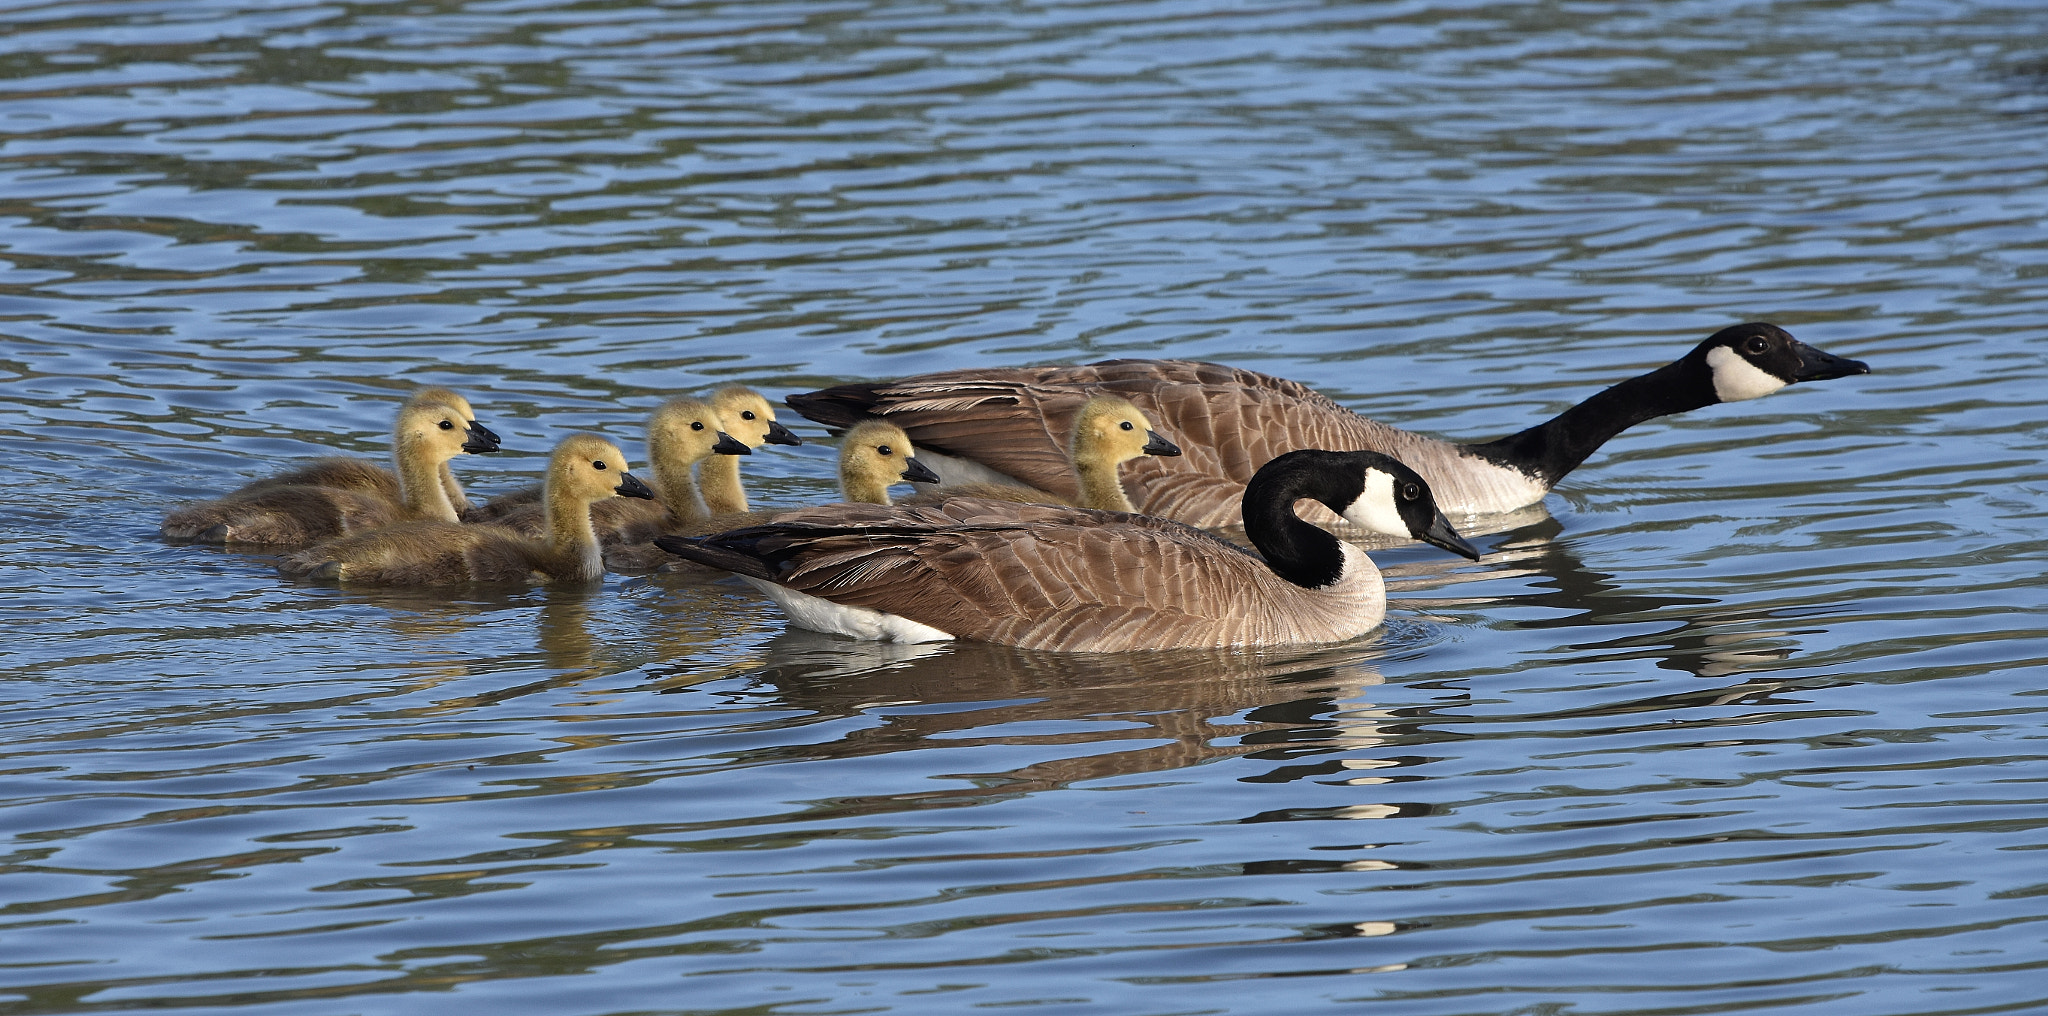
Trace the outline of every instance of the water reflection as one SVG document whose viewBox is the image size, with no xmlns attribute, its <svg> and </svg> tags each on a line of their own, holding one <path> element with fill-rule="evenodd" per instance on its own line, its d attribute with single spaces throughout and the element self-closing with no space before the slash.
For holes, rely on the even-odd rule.
<svg viewBox="0 0 2048 1016">
<path fill-rule="evenodd" d="M 1175 770 L 1230 756 L 1285 758 L 1294 741 L 1373 743 L 1362 715 L 1326 716 L 1383 680 L 1373 664 L 1388 648 L 1365 643 L 1333 651 L 1106 654 L 1043 653 L 975 643 L 908 645 L 862 642 L 794 630 L 768 640 L 761 661 L 716 676 L 742 680 L 757 693 L 818 720 L 860 716 L 873 721 L 828 744 L 808 744 L 756 759 L 761 762 L 857 757 L 930 748 L 1005 744 L 1114 746 L 1117 750 L 1064 754 L 1011 771 L 975 775 L 975 787 L 934 793 L 926 799 L 1038 792 L 1088 781 Z M 711 677 L 702 672 L 665 674 L 650 667 L 659 691 L 688 692 Z"/>
</svg>

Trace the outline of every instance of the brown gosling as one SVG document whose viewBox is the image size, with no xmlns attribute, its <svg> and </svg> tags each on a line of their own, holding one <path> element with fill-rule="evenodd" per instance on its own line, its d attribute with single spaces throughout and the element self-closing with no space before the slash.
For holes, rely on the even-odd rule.
<svg viewBox="0 0 2048 1016">
<path fill-rule="evenodd" d="M 334 457 L 254 482 L 222 498 L 178 508 L 167 515 L 159 530 L 166 537 L 216 543 L 304 545 L 405 520 L 456 520 L 459 511 L 450 494 L 461 492 L 446 464 L 457 454 L 495 451 L 499 446 L 496 434 L 468 419 L 466 409 L 449 404 L 447 389 L 424 389 L 403 403 L 397 415 L 392 445 L 395 473 L 361 459 Z"/>
<path fill-rule="evenodd" d="M 607 499 L 592 506 L 592 521 L 601 546 L 648 541 L 661 532 L 702 521 L 708 513 L 690 470 L 701 461 L 712 457 L 750 454 L 750 448 L 721 430 L 720 417 L 708 402 L 688 396 L 669 400 L 651 414 L 647 423 L 647 447 L 656 500 Z M 536 537 L 545 533 L 540 487 L 532 487 L 493 499 L 465 521 L 490 521 Z"/>
<path fill-rule="evenodd" d="M 616 446 L 599 436 L 584 434 L 562 440 L 551 456 L 544 492 L 546 537 L 537 540 L 501 526 L 460 524 L 452 521 L 409 522 L 350 536 L 292 554 L 278 566 L 283 574 L 336 580 L 346 583 L 397 586 L 424 586 L 472 583 L 587 583 L 599 579 L 605 569 L 591 521 L 591 506 L 615 495 L 652 500 L 653 491 L 627 471 L 626 459 Z"/>
<path fill-rule="evenodd" d="M 776 421 L 773 406 L 757 392 L 742 385 L 730 384 L 714 390 L 708 399 L 725 425 L 721 428 L 751 449 L 766 444 L 801 445 L 801 438 Z M 712 515 L 748 511 L 748 501 L 741 482 L 738 459 L 729 457 L 708 459 L 697 468 L 702 499 Z"/>
<path fill-rule="evenodd" d="M 1122 486 L 1118 470 L 1122 463 L 1147 455 L 1178 456 L 1181 449 L 1152 430 L 1145 414 L 1129 401 L 1112 395 L 1096 395 L 1087 400 L 1076 414 L 1068 445 L 1068 461 L 1078 484 L 1078 496 L 1070 499 L 1052 492 L 1019 484 L 977 483 L 954 485 L 905 500 L 907 504 L 935 504 L 959 495 L 1020 503 L 1058 504 L 1108 511 L 1134 512 L 1134 508 Z"/>
</svg>

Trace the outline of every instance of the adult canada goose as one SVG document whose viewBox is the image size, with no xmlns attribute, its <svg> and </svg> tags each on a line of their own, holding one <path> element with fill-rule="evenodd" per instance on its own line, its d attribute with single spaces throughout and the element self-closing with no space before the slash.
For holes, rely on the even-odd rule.
<svg viewBox="0 0 2048 1016">
<path fill-rule="evenodd" d="M 939 477 L 915 458 L 913 446 L 901 429 L 884 421 L 868 421 L 856 426 L 842 437 L 838 459 L 840 490 L 845 501 L 879 504 L 890 504 L 889 487 L 900 482 L 937 483 Z M 775 512 L 753 511 L 717 514 L 674 515 L 657 526 L 636 528 L 615 541 L 606 542 L 604 554 L 607 569 L 622 572 L 647 571 L 674 565 L 687 565 L 653 543 L 659 535 L 699 536 L 767 521 Z M 668 567 L 671 572 L 692 569 Z"/>
<path fill-rule="evenodd" d="M 1446 512 L 1468 514 L 1506 511 L 1539 501 L 1550 488 L 1615 434 L 1651 418 L 1761 396 L 1790 384 L 1868 373 L 1867 365 L 1807 346 L 1773 324 L 1749 323 L 1722 329 L 1671 364 L 1607 388 L 1543 424 L 1489 443 L 1454 444 L 1365 419 L 1299 383 L 1241 369 L 1179 360 L 1110 360 L 1090 365 L 958 370 L 885 382 L 850 384 L 787 398 L 789 405 L 813 420 L 840 427 L 874 415 L 902 425 L 947 482 L 1003 478 L 1067 495 L 1076 490 L 1058 440 L 1077 409 L 1092 393 L 1111 392 L 1135 402 L 1186 454 L 1178 458 L 1149 457 L 1129 464 L 1121 479 L 1139 510 L 1211 528 L 1238 524 L 1241 487 L 1265 461 L 1295 448 L 1373 450 L 1394 456 L 1427 478 Z"/>
<path fill-rule="evenodd" d="M 651 499 L 654 492 L 628 472 L 623 454 L 603 437 L 585 434 L 565 438 L 552 453 L 545 485 L 546 537 L 537 540 L 501 526 L 440 521 L 407 522 L 342 538 L 291 554 L 279 565 L 281 573 L 374 585 L 418 586 L 484 582 L 589 582 L 600 578 L 604 568 L 590 518 L 590 505 L 613 495 Z"/>
<path fill-rule="evenodd" d="M 721 430 L 721 417 L 707 401 L 690 397 L 677 397 L 658 407 L 647 420 L 647 449 L 656 499 L 606 499 L 592 505 L 592 522 L 601 544 L 648 539 L 677 525 L 698 522 L 708 514 L 691 471 L 699 462 L 717 455 L 748 455 L 751 449 Z M 464 517 L 467 522 L 492 522 L 534 537 L 546 533 L 541 486 L 529 486 L 492 499 Z"/>
<path fill-rule="evenodd" d="M 714 390 L 708 399 L 724 423 L 723 429 L 751 449 L 765 444 L 801 445 L 802 439 L 776 421 L 773 406 L 757 392 L 743 385 L 729 384 Z M 747 511 L 749 505 L 741 482 L 738 459 L 721 457 L 705 461 L 698 469 L 700 491 L 707 509 L 713 514 Z"/>
<path fill-rule="evenodd" d="M 1055 503 L 1108 511 L 1131 512 L 1135 510 L 1120 481 L 1120 464 L 1144 456 L 1179 456 L 1181 449 L 1152 430 L 1144 414 L 1129 401 L 1113 395 L 1096 395 L 1085 401 L 1075 413 L 1067 445 L 1070 472 L 1077 491 L 1072 498 L 1043 489 L 990 482 L 968 483 L 913 497 L 909 503 L 932 503 L 957 494 L 1028 503 Z"/>
<path fill-rule="evenodd" d="M 460 490 L 446 464 L 456 454 L 496 451 L 500 445 L 495 434 L 468 419 L 467 403 L 445 389 L 423 389 L 401 405 L 396 418 L 392 447 L 395 472 L 355 458 L 328 458 L 251 483 L 225 497 L 176 509 L 167 515 L 159 530 L 166 537 L 214 542 L 302 545 L 407 519 L 456 520 Z"/>
<path fill-rule="evenodd" d="M 869 639 L 912 642 L 962 638 L 1039 649 L 1084 652 L 1326 643 L 1352 639 L 1381 623 L 1385 587 L 1365 553 L 1293 514 L 1295 500 L 1310 497 L 1365 530 L 1423 540 L 1475 559 L 1479 553 L 1452 530 L 1420 475 L 1379 452 L 1299 450 L 1271 461 L 1254 476 L 1242 496 L 1247 533 L 1266 560 L 1196 528 L 1157 517 L 963 497 L 929 507 L 844 504 L 779 514 L 769 523 L 703 538 L 660 537 L 656 544 L 694 562 L 731 571 L 779 603 L 797 627 Z"/>
</svg>

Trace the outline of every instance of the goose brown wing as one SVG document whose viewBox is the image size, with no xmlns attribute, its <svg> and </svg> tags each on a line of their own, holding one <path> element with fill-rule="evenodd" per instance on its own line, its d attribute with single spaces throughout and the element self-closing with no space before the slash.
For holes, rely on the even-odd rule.
<svg viewBox="0 0 2048 1016">
<path fill-rule="evenodd" d="M 1089 393 L 1055 380 L 1048 386 L 1038 380 L 1072 368 L 1038 367 L 958 370 L 908 378 L 895 382 L 847 385 L 787 398 L 788 404 L 807 417 L 835 426 L 849 426 L 864 419 L 881 418 L 903 426 L 916 446 L 983 463 L 1029 485 L 1072 499 L 1079 492 L 1065 448 L 1075 415 Z"/>
<path fill-rule="evenodd" d="M 1063 448 L 1075 414 L 1090 395 L 1105 392 L 1130 400 L 1151 418 L 1157 431 L 1183 449 L 1178 457 L 1148 456 L 1125 463 L 1119 475 L 1137 510 L 1202 526 L 1239 524 L 1242 489 L 1259 467 L 1282 453 L 1303 448 L 1383 451 L 1405 460 L 1456 455 L 1455 447 L 1365 419 L 1302 384 L 1253 371 L 1202 362 L 1174 360 L 1112 360 L 1087 365 L 950 371 L 883 383 L 844 386 L 788 399 L 799 412 L 828 423 L 862 414 L 882 417 L 903 426 L 916 445 L 979 462 L 1031 485 L 1072 498 L 1079 492 Z"/>
<path fill-rule="evenodd" d="M 778 515 L 771 524 L 709 538 L 710 543 L 746 553 L 769 567 L 777 584 L 831 601 L 901 616 L 960 637 L 1039 649 L 1089 651 L 1229 645 L 1262 640 L 1284 627 L 1291 599 L 1306 593 L 1276 577 L 1255 555 L 1189 527 L 1163 519 L 1089 510 L 961 498 L 933 507 L 839 505 Z"/>
</svg>

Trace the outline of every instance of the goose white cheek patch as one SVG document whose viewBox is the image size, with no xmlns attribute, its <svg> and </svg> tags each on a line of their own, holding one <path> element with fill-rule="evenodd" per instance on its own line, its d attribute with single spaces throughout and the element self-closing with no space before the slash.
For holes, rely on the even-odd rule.
<svg viewBox="0 0 2048 1016">
<path fill-rule="evenodd" d="M 1364 487 L 1357 500 L 1342 513 L 1346 520 L 1365 529 L 1387 535 L 1406 537 L 1411 535 L 1407 523 L 1401 516 L 1395 503 L 1392 476 L 1373 468 L 1364 473 Z"/>
<path fill-rule="evenodd" d="M 1723 402 L 1743 401 L 1767 395 L 1784 387 L 1789 383 L 1757 367 L 1726 346 L 1717 346 L 1708 352 L 1706 359 L 1711 371 L 1716 396 Z"/>
</svg>

